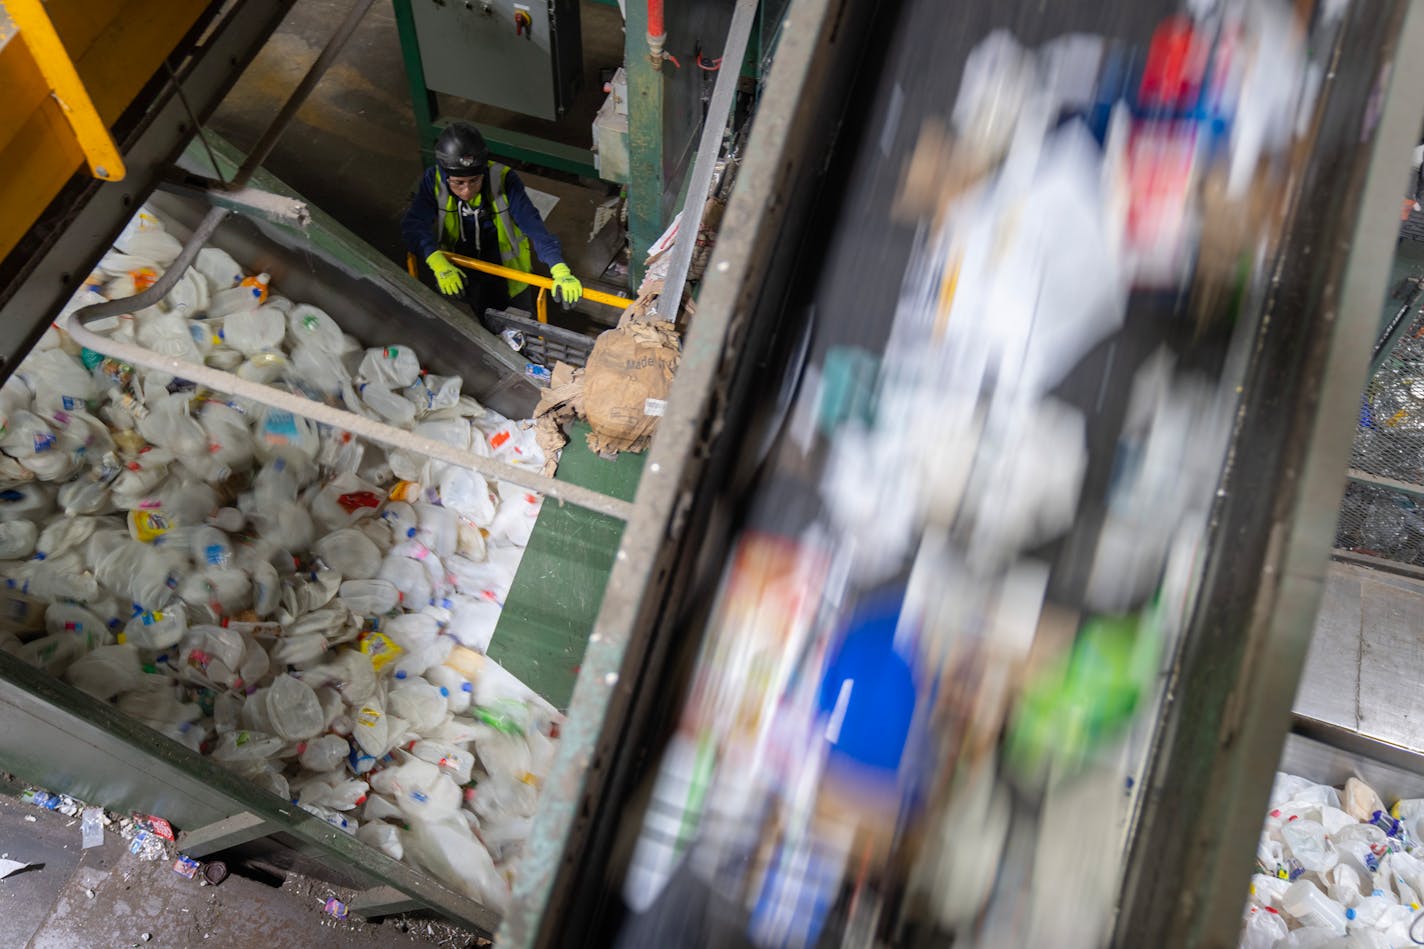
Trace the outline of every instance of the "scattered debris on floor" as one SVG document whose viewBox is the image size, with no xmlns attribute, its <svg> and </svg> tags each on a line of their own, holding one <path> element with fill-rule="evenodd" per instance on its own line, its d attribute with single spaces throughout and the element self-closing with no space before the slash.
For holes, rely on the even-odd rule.
<svg viewBox="0 0 1424 949">
<path fill-rule="evenodd" d="M 7 859 L 0 859 L 0 879 L 5 878 L 34 866 L 35 864 Z"/>
</svg>

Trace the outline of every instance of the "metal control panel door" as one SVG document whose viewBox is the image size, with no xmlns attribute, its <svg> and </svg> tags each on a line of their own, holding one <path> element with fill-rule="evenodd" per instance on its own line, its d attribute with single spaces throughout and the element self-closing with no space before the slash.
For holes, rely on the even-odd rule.
<svg viewBox="0 0 1424 949">
<path fill-rule="evenodd" d="M 413 0 L 412 7 L 426 86 L 430 90 L 549 120 L 557 119 L 566 106 L 583 67 L 577 0 Z"/>
</svg>

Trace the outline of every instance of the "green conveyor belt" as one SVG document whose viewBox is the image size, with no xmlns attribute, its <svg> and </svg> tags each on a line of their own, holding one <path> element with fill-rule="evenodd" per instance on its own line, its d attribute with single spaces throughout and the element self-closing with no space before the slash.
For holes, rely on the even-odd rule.
<svg viewBox="0 0 1424 949">
<path fill-rule="evenodd" d="M 599 610 L 624 525 L 615 518 L 546 499 L 504 606 L 489 647 L 489 654 L 559 709 L 567 708 L 590 633 Z M 621 453 L 612 461 L 600 458 L 586 446 L 587 424 L 579 421 L 570 428 L 570 443 L 564 448 L 556 478 L 628 501 L 633 499 L 642 471 L 644 454 Z"/>
</svg>

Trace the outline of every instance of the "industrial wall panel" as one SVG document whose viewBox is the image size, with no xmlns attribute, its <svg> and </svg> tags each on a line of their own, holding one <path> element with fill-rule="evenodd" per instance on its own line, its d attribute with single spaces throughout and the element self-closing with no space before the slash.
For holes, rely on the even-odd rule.
<svg viewBox="0 0 1424 949">
<path fill-rule="evenodd" d="M 416 0 L 412 4 L 426 83 L 434 91 L 551 120 L 556 119 L 559 102 L 554 61 L 558 40 L 553 31 L 549 5 L 541 0 Z M 520 28 L 515 19 L 521 15 L 529 17 L 530 25 Z"/>
</svg>

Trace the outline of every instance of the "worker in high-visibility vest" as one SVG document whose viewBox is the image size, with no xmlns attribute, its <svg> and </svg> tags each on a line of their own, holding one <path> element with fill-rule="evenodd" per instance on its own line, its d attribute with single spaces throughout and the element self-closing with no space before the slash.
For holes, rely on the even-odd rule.
<svg viewBox="0 0 1424 949">
<path fill-rule="evenodd" d="M 551 270 L 554 298 L 568 306 L 579 300 L 583 287 L 564 261 L 560 242 L 550 233 L 517 174 L 505 165 L 491 162 L 481 133 L 469 123 L 451 122 L 436 141 L 436 164 L 427 169 L 402 220 L 402 236 L 407 246 L 426 266 L 443 294 L 466 300 L 482 323 L 486 309 L 503 309 L 511 305 L 530 312 L 528 284 L 457 267 L 444 255 L 446 251 L 483 260 L 528 273 L 532 271 L 531 247 Z"/>
</svg>

